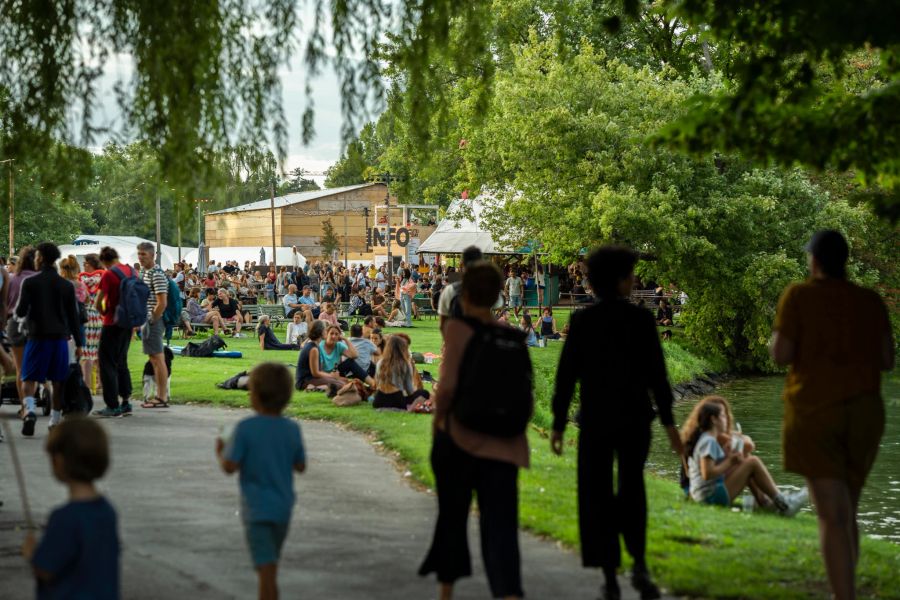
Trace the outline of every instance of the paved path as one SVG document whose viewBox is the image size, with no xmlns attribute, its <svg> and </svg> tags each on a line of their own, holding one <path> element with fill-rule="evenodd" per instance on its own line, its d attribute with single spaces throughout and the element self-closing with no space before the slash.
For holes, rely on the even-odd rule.
<svg viewBox="0 0 900 600">
<path fill-rule="evenodd" d="M 119 511 L 122 542 L 123 599 L 246 599 L 255 597 L 255 581 L 237 512 L 238 496 L 236 479 L 223 476 L 213 458 L 213 441 L 221 424 L 233 423 L 249 413 L 245 411 L 179 406 L 167 411 L 139 410 L 134 417 L 102 421 L 112 437 L 113 468 L 101 487 Z M 278 575 L 284 599 L 424 599 L 434 597 L 435 581 L 414 574 L 429 544 L 436 510 L 434 496 L 414 490 L 386 457 L 379 455 L 364 437 L 320 421 L 302 423 L 310 461 L 307 473 L 295 479 L 299 498 Z M 524 586 L 529 598 L 554 599 L 597 598 L 600 574 L 581 569 L 577 557 L 556 545 L 522 533 Z M 29 572 L 19 554 L 21 513 L 7 443 L 0 448 L 0 549 L 0 599 L 14 600 L 34 597 Z M 65 489 L 52 479 L 43 449 L 47 420 L 41 418 L 34 439 L 16 438 L 36 519 L 44 523 L 51 508 L 65 500 Z M 474 576 L 457 584 L 458 599 L 490 597 L 481 564 L 474 518 L 470 521 Z M 10 418 L 13 408 L 4 406 L 1 417 Z"/>
</svg>

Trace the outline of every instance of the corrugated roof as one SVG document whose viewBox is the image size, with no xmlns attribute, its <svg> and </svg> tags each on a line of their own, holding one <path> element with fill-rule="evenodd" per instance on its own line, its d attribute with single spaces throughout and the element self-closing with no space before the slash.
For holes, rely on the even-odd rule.
<svg viewBox="0 0 900 600">
<path fill-rule="evenodd" d="M 274 204 L 275 208 L 280 208 L 323 198 L 340 193 L 364 188 L 375 185 L 384 185 L 377 183 L 367 183 L 356 185 L 294 193 L 274 198 Z M 266 199 L 221 210 L 205 213 L 209 215 L 243 212 L 255 210 L 268 209 L 271 207 L 271 199 Z"/>
</svg>

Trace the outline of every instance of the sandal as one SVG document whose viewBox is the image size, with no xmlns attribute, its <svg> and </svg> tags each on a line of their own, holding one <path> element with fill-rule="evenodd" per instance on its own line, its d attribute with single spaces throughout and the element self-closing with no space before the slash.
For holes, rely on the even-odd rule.
<svg viewBox="0 0 900 600">
<path fill-rule="evenodd" d="M 151 399 L 142 402 L 140 406 L 145 409 L 169 408 L 168 402 L 162 399 L 157 396 Z"/>
</svg>

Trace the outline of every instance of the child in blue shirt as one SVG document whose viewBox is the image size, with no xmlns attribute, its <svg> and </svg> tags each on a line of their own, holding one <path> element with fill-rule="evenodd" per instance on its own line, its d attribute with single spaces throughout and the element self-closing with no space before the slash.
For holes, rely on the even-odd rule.
<svg viewBox="0 0 900 600">
<path fill-rule="evenodd" d="M 284 365 L 269 362 L 260 364 L 250 372 L 248 383 L 251 405 L 257 414 L 239 422 L 227 444 L 221 439 L 217 440 L 216 451 L 223 471 L 229 475 L 239 470 L 243 520 L 250 553 L 258 575 L 260 600 L 277 599 L 277 566 L 282 546 L 287 534 L 295 499 L 293 484 L 293 471 L 301 473 L 305 470 L 306 461 L 300 428 L 296 422 L 282 416 L 282 412 L 289 402 L 293 389 L 292 375 Z"/>
<path fill-rule="evenodd" d="M 22 548 L 23 554 L 30 563 L 37 581 L 36 597 L 40 600 L 56 598 L 90 598 L 94 600 L 117 600 L 120 596 L 120 550 L 116 513 L 113 507 L 95 488 L 94 481 L 103 476 L 109 466 L 109 450 L 107 437 L 102 427 L 94 420 L 70 417 L 55 426 L 51 431 L 46 444 L 54 476 L 69 489 L 69 503 L 52 511 L 42 539 L 37 543 L 32 532 L 28 534 Z"/>
</svg>

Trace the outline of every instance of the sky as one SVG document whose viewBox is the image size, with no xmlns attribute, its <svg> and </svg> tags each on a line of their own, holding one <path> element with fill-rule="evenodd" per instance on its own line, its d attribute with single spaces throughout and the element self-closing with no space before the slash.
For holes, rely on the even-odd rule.
<svg viewBox="0 0 900 600">
<path fill-rule="evenodd" d="M 283 106 L 288 123 L 288 151 L 284 167 L 286 173 L 298 167 L 310 172 L 323 172 L 339 159 L 342 149 L 340 130 L 343 122 L 340 105 L 340 89 L 336 74 L 330 65 L 323 68 L 321 73 L 313 80 L 314 126 L 316 134 L 308 146 L 302 143 L 302 116 L 306 105 L 305 92 L 306 69 L 301 55 L 298 51 L 289 64 L 280 70 L 283 92 Z M 109 125 L 114 130 L 121 127 L 121 114 L 113 92 L 116 82 L 129 83 L 133 70 L 132 58 L 128 55 L 120 54 L 110 58 L 106 64 L 100 83 L 100 105 L 95 113 L 96 124 Z M 99 152 L 108 139 L 97 139 L 91 149 Z M 325 176 L 311 176 L 322 187 Z M 330 38 L 330 30 L 324 33 Z M 312 21 L 308 18 L 302 22 Z"/>
</svg>

